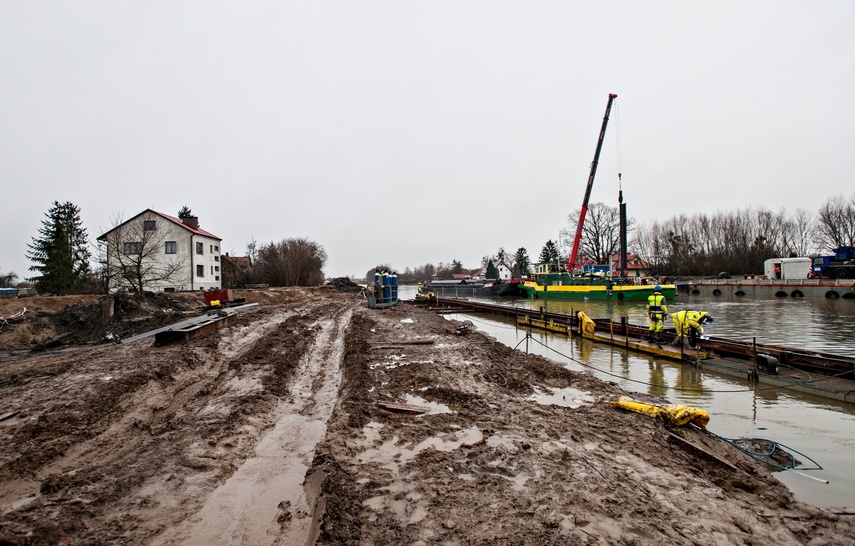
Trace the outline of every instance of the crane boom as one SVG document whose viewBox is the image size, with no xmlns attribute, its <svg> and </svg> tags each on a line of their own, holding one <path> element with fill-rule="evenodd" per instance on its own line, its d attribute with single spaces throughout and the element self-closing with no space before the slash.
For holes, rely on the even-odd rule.
<svg viewBox="0 0 855 546">
<path fill-rule="evenodd" d="M 585 219 L 588 208 L 588 204 L 597 168 L 598 162 L 604 139 L 605 132 L 608 124 L 610 112 L 613 102 L 617 95 L 615 94 L 609 94 L 608 101 L 592 164 L 577 225 L 577 229 L 573 244 L 572 251 L 566 268 L 569 270 L 575 267 Z"/>
</svg>

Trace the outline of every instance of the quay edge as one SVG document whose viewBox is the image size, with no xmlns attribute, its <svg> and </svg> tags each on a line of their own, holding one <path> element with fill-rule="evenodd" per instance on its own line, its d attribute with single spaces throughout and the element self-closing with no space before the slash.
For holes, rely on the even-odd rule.
<svg viewBox="0 0 855 546">
<path fill-rule="evenodd" d="M 753 278 L 746 279 L 709 279 L 694 281 L 676 281 L 677 295 L 708 296 L 713 297 L 736 298 L 744 297 L 765 299 L 784 298 L 818 298 L 855 300 L 855 281 L 847 279 L 843 280 L 820 279 L 774 280 Z"/>
</svg>

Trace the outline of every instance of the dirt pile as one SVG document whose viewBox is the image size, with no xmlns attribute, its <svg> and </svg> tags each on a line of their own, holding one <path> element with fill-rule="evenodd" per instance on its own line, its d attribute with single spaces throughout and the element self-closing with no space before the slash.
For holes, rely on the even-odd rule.
<svg viewBox="0 0 855 546">
<path fill-rule="evenodd" d="M 331 280 L 328 284 L 333 286 L 337 290 L 344 292 L 361 292 L 364 288 L 354 282 L 350 279 L 346 277 L 339 277 Z"/>
<path fill-rule="evenodd" d="M 276 544 L 538 544 L 852 544 L 855 528 L 852 521 L 800 503 L 757 461 L 701 430 L 669 427 L 649 418 L 608 407 L 622 393 L 617 387 L 510 349 L 475 331 L 457 336 L 441 316 L 405 303 L 383 311 L 368 309 L 364 300 L 327 288 L 247 291 L 239 296 L 264 304 L 238 312 L 236 322 L 215 334 L 178 345 L 74 343 L 16 358 L 8 348 L 0 379 L 0 544 L 92 543 L 97 544 L 271 543 Z M 154 309 L 172 309 L 175 317 L 201 303 L 157 300 L 119 306 L 124 317 L 156 316 Z M 87 321 L 86 301 L 60 313 L 71 325 Z"/>
</svg>

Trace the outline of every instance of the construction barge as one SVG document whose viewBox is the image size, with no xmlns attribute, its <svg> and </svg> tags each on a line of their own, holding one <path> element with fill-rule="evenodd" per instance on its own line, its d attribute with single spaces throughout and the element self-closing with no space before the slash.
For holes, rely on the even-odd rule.
<svg viewBox="0 0 855 546">
<path fill-rule="evenodd" d="M 727 299 L 738 298 L 755 298 L 762 299 L 785 298 L 798 298 L 855 299 L 855 281 L 848 279 L 828 279 L 812 278 L 783 280 L 754 277 L 737 279 L 708 279 L 697 281 L 675 282 L 677 293 L 682 295 L 723 297 Z"/>
<path fill-rule="evenodd" d="M 432 300 L 415 300 L 414 303 L 426 305 L 438 312 L 471 313 L 491 313 L 513 318 L 519 328 L 536 329 L 562 335 L 580 337 L 657 357 L 666 358 L 696 367 L 703 367 L 746 380 L 855 404 L 855 358 L 836 354 L 767 344 L 704 336 L 695 348 L 685 348 L 682 343 L 671 345 L 678 338 L 674 328 L 663 331 L 662 343 L 647 342 L 648 326 L 631 325 L 624 316 L 618 321 L 607 319 L 590 319 L 582 313 L 561 314 L 548 312 L 543 309 L 532 309 L 458 299 L 436 298 Z"/>
</svg>

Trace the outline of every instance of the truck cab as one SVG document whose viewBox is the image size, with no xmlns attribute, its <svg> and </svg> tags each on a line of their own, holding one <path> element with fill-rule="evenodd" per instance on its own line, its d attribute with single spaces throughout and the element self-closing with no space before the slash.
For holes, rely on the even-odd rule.
<svg viewBox="0 0 855 546">
<path fill-rule="evenodd" d="M 837 248 L 832 249 L 835 254 L 831 256 L 818 256 L 813 259 L 811 271 L 814 277 L 822 276 L 837 279 L 855 278 L 855 247 L 851 246 L 842 246 Z"/>
</svg>

